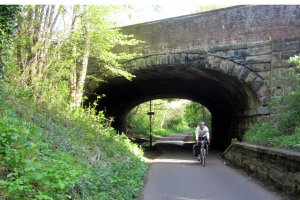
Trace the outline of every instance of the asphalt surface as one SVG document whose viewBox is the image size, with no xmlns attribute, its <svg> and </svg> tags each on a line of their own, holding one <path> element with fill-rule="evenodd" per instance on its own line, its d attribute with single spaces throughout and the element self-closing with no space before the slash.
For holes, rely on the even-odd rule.
<svg viewBox="0 0 300 200">
<path fill-rule="evenodd" d="M 238 170 L 230 167 L 224 164 L 224 160 L 220 159 L 217 154 L 210 152 L 207 158 L 206 166 L 202 167 L 199 162 L 192 154 L 192 145 L 184 143 L 182 140 L 185 138 L 186 134 L 176 134 L 170 137 L 165 138 L 157 143 L 156 147 L 160 149 L 163 154 L 155 159 L 149 161 L 152 162 L 143 192 L 138 199 L 141 200 L 276 200 L 283 199 L 275 193 L 267 190 L 262 185 L 257 183 L 247 176 L 243 174 Z"/>
</svg>

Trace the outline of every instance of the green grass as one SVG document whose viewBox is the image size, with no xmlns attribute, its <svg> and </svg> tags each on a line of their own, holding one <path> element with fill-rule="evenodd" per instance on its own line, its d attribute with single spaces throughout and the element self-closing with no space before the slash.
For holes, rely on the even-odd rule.
<svg viewBox="0 0 300 200">
<path fill-rule="evenodd" d="M 244 136 L 243 141 L 254 144 L 267 146 L 276 148 L 293 150 L 300 151 L 300 93 L 299 82 L 298 82 L 295 90 L 291 92 L 277 97 L 273 97 L 269 103 L 272 113 L 268 121 L 261 123 L 255 123 L 250 125 Z"/>
<path fill-rule="evenodd" d="M 269 124 L 267 123 L 256 123 L 249 127 L 249 128 L 244 136 L 243 141 L 253 144 L 271 147 L 280 149 L 284 149 L 300 151 L 300 127 L 296 128 L 294 133 L 290 135 L 285 135 L 280 132 Z"/>
</svg>

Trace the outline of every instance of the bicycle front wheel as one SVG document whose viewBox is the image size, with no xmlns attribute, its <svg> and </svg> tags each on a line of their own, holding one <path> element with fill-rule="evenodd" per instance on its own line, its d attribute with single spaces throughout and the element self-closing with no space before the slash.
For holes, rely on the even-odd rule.
<svg viewBox="0 0 300 200">
<path fill-rule="evenodd" d="M 206 151 L 207 150 L 203 149 L 202 160 L 201 158 L 202 162 L 203 163 L 201 163 L 203 167 L 205 167 L 206 161 Z"/>
</svg>

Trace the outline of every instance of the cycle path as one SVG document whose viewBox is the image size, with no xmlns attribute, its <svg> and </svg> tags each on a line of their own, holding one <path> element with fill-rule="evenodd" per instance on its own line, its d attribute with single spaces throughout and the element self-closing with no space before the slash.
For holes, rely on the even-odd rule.
<svg viewBox="0 0 300 200">
<path fill-rule="evenodd" d="M 224 160 L 220 159 L 216 153 L 209 153 L 207 158 L 206 167 L 202 167 L 199 162 L 192 154 L 192 146 L 184 143 L 183 141 L 187 134 L 175 134 L 157 142 L 156 147 L 160 149 L 163 154 L 155 159 L 149 161 L 153 164 L 151 164 L 148 176 L 142 194 L 136 199 L 143 200 L 281 200 L 286 198 L 279 197 L 279 195 L 266 189 L 260 184 L 258 184 L 250 178 L 239 171 L 224 164 Z"/>
</svg>

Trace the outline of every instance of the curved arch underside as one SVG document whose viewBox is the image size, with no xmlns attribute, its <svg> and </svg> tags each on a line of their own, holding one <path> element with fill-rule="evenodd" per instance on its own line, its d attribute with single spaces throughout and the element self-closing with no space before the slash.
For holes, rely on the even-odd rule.
<svg viewBox="0 0 300 200">
<path fill-rule="evenodd" d="M 204 68 L 190 67 L 184 67 L 179 65 L 177 66 L 152 67 L 148 69 L 142 69 L 132 72 L 136 77 L 131 81 L 121 77 L 117 77 L 108 81 L 95 91 L 98 94 L 105 94 L 105 97 L 100 100 L 98 110 L 105 110 L 106 115 L 115 117 L 113 125 L 117 130 L 124 131 L 126 127 L 126 117 L 130 110 L 141 103 L 154 99 L 175 98 L 188 99 L 202 104 L 209 109 L 212 114 L 212 138 L 214 146 L 219 149 L 224 149 L 230 142 L 233 137 L 240 138 L 242 133 L 240 132 L 241 126 L 241 122 L 245 112 L 257 107 L 257 97 L 250 87 L 236 78 L 216 70 Z M 91 97 L 89 101 L 93 101 Z"/>
</svg>

